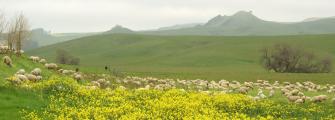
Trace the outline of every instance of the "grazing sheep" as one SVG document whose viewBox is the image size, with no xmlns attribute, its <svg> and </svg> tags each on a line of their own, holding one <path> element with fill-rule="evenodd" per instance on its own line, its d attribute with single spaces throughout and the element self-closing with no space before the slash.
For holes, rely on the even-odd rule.
<svg viewBox="0 0 335 120">
<path fill-rule="evenodd" d="M 16 74 L 24 75 L 26 73 L 24 69 L 21 69 L 17 71 Z"/>
<path fill-rule="evenodd" d="M 36 81 L 37 79 L 37 77 L 35 75 L 31 74 L 27 74 L 25 75 L 28 79 L 28 80 L 32 81 Z"/>
<path fill-rule="evenodd" d="M 242 87 L 239 89 L 239 93 L 243 94 L 247 94 L 248 92 L 248 88 L 246 87 Z"/>
<path fill-rule="evenodd" d="M 36 80 L 38 81 L 42 80 L 43 77 L 41 76 L 36 76 Z"/>
<path fill-rule="evenodd" d="M 31 56 L 28 58 L 34 62 L 39 62 L 40 60 L 41 59 L 37 56 Z"/>
<path fill-rule="evenodd" d="M 82 75 L 77 73 L 75 74 L 74 75 L 74 79 L 78 81 L 83 79 Z"/>
<path fill-rule="evenodd" d="M 3 63 L 10 67 L 12 67 L 12 61 L 10 57 L 8 56 L 4 56 L 3 59 Z"/>
<path fill-rule="evenodd" d="M 273 97 L 275 93 L 275 90 L 273 89 L 271 89 L 269 93 L 269 97 Z"/>
<path fill-rule="evenodd" d="M 9 52 L 10 50 L 8 46 L 0 45 L 0 54 L 5 54 Z"/>
<path fill-rule="evenodd" d="M 62 74 L 69 75 L 69 74 L 73 74 L 75 72 L 72 70 L 62 70 Z"/>
<path fill-rule="evenodd" d="M 28 79 L 25 75 L 21 75 L 19 74 L 15 76 L 21 81 L 27 81 Z"/>
<path fill-rule="evenodd" d="M 302 99 L 297 99 L 295 102 L 295 103 L 300 104 L 304 103 L 304 100 Z"/>
<path fill-rule="evenodd" d="M 14 51 L 15 54 L 23 54 L 24 52 L 24 50 L 19 50 L 21 51 Z"/>
<path fill-rule="evenodd" d="M 58 67 L 57 64 L 53 63 L 46 63 L 45 66 L 47 69 L 55 69 L 55 71 Z"/>
<path fill-rule="evenodd" d="M 320 96 L 315 96 L 312 98 L 312 102 L 316 102 L 314 103 L 318 102 L 322 102 L 328 99 L 329 98 L 325 95 L 318 95 Z"/>
<path fill-rule="evenodd" d="M 35 68 L 35 69 L 31 71 L 31 75 L 32 74 L 36 76 L 42 75 L 41 74 L 42 70 L 39 68 Z"/>
<path fill-rule="evenodd" d="M 300 96 L 289 96 L 287 97 L 290 102 L 294 102 L 299 99 L 300 99 Z"/>
<path fill-rule="evenodd" d="M 44 64 L 47 63 L 46 59 L 40 59 L 39 62 L 40 63 Z"/>
</svg>

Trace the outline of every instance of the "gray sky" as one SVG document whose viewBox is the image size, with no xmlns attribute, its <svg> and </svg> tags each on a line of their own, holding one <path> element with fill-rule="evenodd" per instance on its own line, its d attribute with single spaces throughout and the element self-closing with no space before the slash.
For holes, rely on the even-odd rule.
<svg viewBox="0 0 335 120">
<path fill-rule="evenodd" d="M 219 14 L 226 15 L 230 15 L 241 10 L 252 10 L 255 15 L 263 19 L 272 21 L 289 22 L 300 21 L 306 18 L 313 17 L 324 17 L 335 16 L 335 0 L 0 0 L 0 8 L 8 16 L 12 16 L 22 11 L 29 19 L 32 28 L 42 27 L 53 32 L 90 32 L 105 31 L 117 24 L 136 30 L 150 29 L 177 24 L 192 23 L 202 23 Z"/>
</svg>

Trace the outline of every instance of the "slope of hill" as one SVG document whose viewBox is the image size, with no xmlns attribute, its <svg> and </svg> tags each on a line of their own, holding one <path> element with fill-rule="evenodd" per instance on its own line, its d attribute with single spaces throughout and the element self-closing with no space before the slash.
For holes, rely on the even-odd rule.
<svg viewBox="0 0 335 120">
<path fill-rule="evenodd" d="M 275 43 L 289 43 L 309 50 L 321 55 L 329 55 L 334 57 L 335 53 L 334 43 L 335 35 L 315 35 L 293 36 L 257 36 L 239 37 L 205 36 L 162 36 L 142 35 L 120 34 L 106 34 L 86 37 L 57 44 L 40 48 L 32 51 L 28 51 L 28 54 L 44 56 L 50 60 L 54 60 L 55 52 L 58 49 L 65 49 L 71 54 L 80 58 L 82 66 L 90 66 L 101 70 L 105 66 L 110 66 L 124 71 L 147 74 L 154 74 L 163 75 L 166 73 L 170 73 L 181 78 L 186 77 L 198 78 L 207 77 L 212 77 L 209 79 L 219 79 L 223 78 L 228 79 L 244 80 L 253 79 L 298 79 L 313 79 L 324 80 L 330 77 L 335 77 L 335 74 L 281 74 L 269 73 L 262 68 L 259 64 L 260 49 L 265 46 L 271 45 Z"/>
<path fill-rule="evenodd" d="M 47 104 L 40 94 L 34 92 L 21 89 L 18 89 L 9 85 L 5 85 L 6 80 L 4 79 L 14 75 L 19 69 L 25 69 L 27 73 L 28 72 L 29 72 L 35 68 L 41 68 L 42 70 L 42 74 L 45 78 L 49 78 L 46 76 L 50 76 L 53 72 L 46 70 L 42 64 L 34 63 L 26 58 L 26 57 L 19 58 L 14 55 L 12 56 L 11 56 L 13 63 L 13 67 L 9 67 L 4 64 L 1 61 L 0 68 L 0 101 L 0 119 L 21 119 L 21 115 L 22 109 L 31 110 L 38 110 L 43 107 Z M 0 54 L 0 58 L 2 59 L 4 55 Z"/>
<path fill-rule="evenodd" d="M 161 30 L 155 31 L 143 31 L 139 33 L 148 34 L 171 35 L 223 35 L 236 36 L 257 35 L 290 35 L 313 34 L 324 34 L 335 33 L 335 18 L 332 17 L 309 20 L 300 22 L 287 23 L 275 22 L 263 20 L 259 18 L 252 14 L 252 12 L 241 11 L 231 16 L 223 16 L 219 15 L 211 19 L 205 24 L 187 28 Z"/>
<path fill-rule="evenodd" d="M 41 28 L 36 28 L 38 29 L 33 29 L 31 32 L 31 37 L 29 40 L 25 41 L 24 45 L 24 49 L 27 50 L 33 49 L 44 46 L 53 44 L 70 40 L 74 39 L 91 35 L 98 34 L 96 33 L 66 33 L 62 34 L 62 33 L 55 34 L 51 34 L 45 30 Z"/>
</svg>

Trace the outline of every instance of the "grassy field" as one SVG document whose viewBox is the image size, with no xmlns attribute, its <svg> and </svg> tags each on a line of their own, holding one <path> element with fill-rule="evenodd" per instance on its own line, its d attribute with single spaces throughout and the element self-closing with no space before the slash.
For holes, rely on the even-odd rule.
<svg viewBox="0 0 335 120">
<path fill-rule="evenodd" d="M 291 36 L 269 36 L 265 37 L 255 36 L 235 37 L 213 36 L 158 36 L 140 35 L 118 34 L 108 34 L 86 37 L 37 49 L 32 51 L 28 51 L 28 54 L 43 56 L 51 60 L 55 60 L 55 51 L 58 49 L 65 49 L 73 55 L 81 58 L 81 66 L 84 71 L 92 71 L 96 72 L 103 71 L 104 66 L 109 66 L 128 75 L 144 76 L 148 76 L 191 79 L 201 79 L 218 80 L 222 79 L 233 80 L 247 81 L 260 79 L 264 79 L 272 81 L 278 80 L 287 81 L 301 81 L 312 80 L 317 83 L 335 83 L 335 73 L 321 74 L 286 74 L 268 72 L 261 67 L 259 58 L 260 54 L 259 50 L 266 46 L 278 43 L 287 43 L 310 51 L 322 56 L 325 55 L 334 57 L 335 53 L 335 35 L 313 35 Z"/>
<path fill-rule="evenodd" d="M 21 57 L 11 56 L 13 63 L 13 67 L 8 67 L 4 64 L 0 64 L 1 76 L 5 76 L 0 78 L 0 119 L 19 119 L 23 117 L 37 117 L 33 115 L 36 115 L 41 118 L 46 118 L 51 117 L 45 115 L 50 115 L 54 117 L 62 117 L 60 114 L 70 115 L 67 117 L 80 118 L 84 118 L 81 112 L 87 113 L 87 107 L 80 105 L 86 105 L 92 107 L 88 110 L 99 111 L 101 112 L 89 112 L 88 117 L 94 113 L 94 118 L 98 118 L 98 116 L 110 116 L 109 109 L 119 111 L 120 109 L 112 107 L 108 107 L 108 109 L 101 110 L 104 105 L 100 105 L 98 101 L 115 100 L 119 100 L 112 97 L 121 98 L 117 96 L 110 96 L 109 92 L 114 93 L 113 91 L 107 90 L 92 90 L 85 87 L 90 81 L 92 79 L 85 78 L 87 83 L 79 83 L 67 76 L 63 76 L 51 70 L 44 69 L 41 63 L 34 63 L 27 59 L 27 57 Z M 273 111 L 284 111 L 285 115 L 280 117 L 286 118 L 297 117 L 297 118 L 304 117 L 313 118 L 317 119 L 321 117 L 325 117 L 332 114 L 333 108 L 332 104 L 330 100 L 315 105 L 308 102 L 306 104 L 296 105 L 292 103 L 288 103 L 286 98 L 277 90 L 273 98 L 267 98 L 265 99 L 274 102 L 268 105 L 266 101 L 262 102 L 256 102 L 260 105 L 266 105 L 262 107 L 254 109 L 252 112 L 248 111 L 241 113 L 255 117 L 254 114 L 258 115 L 261 109 L 263 115 L 271 114 L 276 116 L 278 113 Z M 24 68 L 28 72 L 37 67 L 42 69 L 43 81 L 34 83 L 33 81 L 26 84 L 16 86 L 11 84 L 7 84 L 5 78 L 13 75 L 19 69 Z M 125 97 L 123 102 L 142 105 L 142 102 L 137 103 L 139 100 L 132 101 L 134 97 L 135 99 L 149 98 L 144 95 L 155 96 L 158 91 L 150 90 L 145 93 L 141 92 L 137 93 L 133 97 L 125 96 L 125 94 L 115 94 Z M 330 98 L 334 98 L 334 94 L 323 91 L 316 92 L 303 92 L 309 96 L 313 96 L 322 94 L 326 95 Z M 95 67 L 91 68 L 83 68 L 81 69 L 92 74 L 105 73 L 104 71 L 100 70 L 95 71 Z M 159 104 L 166 104 L 170 105 L 170 97 L 163 96 L 159 99 L 166 99 L 168 100 Z M 163 111 L 169 109 L 160 108 L 161 105 L 156 105 L 164 117 L 167 112 Z M 181 107 L 176 103 L 171 106 L 171 109 L 185 109 Z M 254 96 L 257 94 L 257 87 L 247 94 Z M 194 95 L 198 95 L 200 98 L 193 98 L 194 100 L 198 100 L 204 97 L 201 93 L 195 92 Z M 124 93 L 126 92 L 133 93 L 140 90 L 129 89 L 121 92 Z M 298 111 L 298 112 L 291 114 L 285 111 L 290 111 L 293 109 Z M 64 68 L 73 68 L 76 66 L 66 66 L 60 65 Z M 69 87 L 72 89 L 58 89 L 60 85 L 65 88 Z M 234 99 L 224 99 L 224 100 L 233 102 L 237 100 Z M 70 111 L 66 111 L 67 109 L 62 109 L 65 107 L 71 107 Z M 170 77 L 173 75 L 166 72 L 166 77 Z M 88 104 L 83 104 L 81 103 L 84 98 Z M 185 103 L 191 103 L 189 102 L 182 102 L 187 100 L 183 98 L 180 102 Z M 322 111 L 313 111 L 313 109 L 319 109 L 322 108 Z M 151 102 L 151 99 L 144 99 L 151 103 L 157 103 L 155 102 Z M 183 104 L 183 106 L 192 106 L 192 102 L 191 104 Z M 32 88 L 24 88 L 25 85 L 33 87 Z M 273 110 L 270 113 L 265 112 L 269 109 Z M 111 79 L 114 87 L 115 80 Z M 162 93 L 166 94 L 170 92 L 161 91 Z M 219 98 L 218 104 L 222 105 Z M 185 111 L 185 113 L 192 113 L 194 112 Z M 127 114 L 128 117 L 137 117 L 135 116 L 131 116 Z M 27 111 L 26 113 L 22 113 L 23 110 Z M 269 91 L 265 90 L 266 95 Z M 110 104 L 115 103 L 119 103 L 117 102 L 111 102 Z M 130 104 L 121 104 L 125 106 Z M 154 109 L 148 109 L 149 112 Z M 238 95 L 233 93 L 232 96 Z M 59 97 L 51 97 L 59 95 Z M 247 99 L 246 95 L 243 99 Z M 206 110 L 209 106 L 205 106 Z M 194 111 L 198 109 L 190 109 Z M 173 113 L 177 113 L 177 111 L 173 111 Z M 187 78 L 187 74 L 179 73 L 184 74 Z M 4 57 L 1 54 L 0 57 Z M 248 104 L 242 106 L 248 106 Z M 271 107 L 275 105 L 279 106 Z M 280 107 L 282 106 L 288 106 L 286 107 Z M 123 109 L 127 110 L 129 109 L 125 108 Z M 72 114 L 66 114 L 70 112 Z M 205 73 L 199 74 L 204 75 Z M 189 100 L 193 101 L 192 99 L 188 99 Z M 209 76 L 213 74 L 208 74 Z"/>
<path fill-rule="evenodd" d="M 45 101 L 41 93 L 37 93 L 32 91 L 22 89 L 18 89 L 13 86 L 6 84 L 6 82 L 5 78 L 7 78 L 11 76 L 16 73 L 19 69 L 25 69 L 27 73 L 28 72 L 37 67 L 42 69 L 43 73 L 42 73 L 44 77 L 50 76 L 50 75 L 54 73 L 52 72 L 42 68 L 44 68 L 42 64 L 37 64 L 30 61 L 26 58 L 25 57 L 21 58 L 17 58 L 15 55 L 11 56 L 13 63 L 13 67 L 9 67 L 4 64 L 0 64 L 0 97 L 0 119 L 8 120 L 9 119 L 18 119 L 22 118 L 20 113 L 23 109 L 30 110 L 37 110 L 47 105 L 47 101 Z M 0 54 L 0 58 L 4 57 Z"/>
</svg>

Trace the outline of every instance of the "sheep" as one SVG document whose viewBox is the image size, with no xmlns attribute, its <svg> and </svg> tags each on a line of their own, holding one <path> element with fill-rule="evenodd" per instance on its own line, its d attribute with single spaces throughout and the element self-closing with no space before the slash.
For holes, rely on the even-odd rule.
<svg viewBox="0 0 335 120">
<path fill-rule="evenodd" d="M 271 89 L 269 93 L 269 97 L 273 97 L 275 93 L 275 90 L 273 89 Z"/>
<path fill-rule="evenodd" d="M 76 71 L 70 70 L 62 70 L 62 74 L 68 75 L 71 74 L 72 74 Z"/>
<path fill-rule="evenodd" d="M 287 97 L 290 102 L 294 102 L 299 99 L 301 98 L 298 96 L 289 96 Z"/>
<path fill-rule="evenodd" d="M 41 74 L 42 70 L 40 68 L 36 68 L 32 70 L 31 73 L 32 74 L 36 76 L 42 75 Z"/>
<path fill-rule="evenodd" d="M 3 59 L 3 63 L 10 67 L 12 67 L 12 61 L 10 57 L 8 56 L 4 56 Z"/>
<path fill-rule="evenodd" d="M 315 96 L 312 98 L 312 102 L 318 103 L 316 102 L 322 102 L 328 99 L 328 96 L 324 95 L 318 95 L 320 96 Z"/>
<path fill-rule="evenodd" d="M 26 73 L 24 69 L 20 69 L 15 73 L 17 74 L 24 75 Z"/>
<path fill-rule="evenodd" d="M 41 76 L 36 76 L 36 80 L 38 81 L 42 80 L 43 77 Z"/>
<path fill-rule="evenodd" d="M 9 52 L 10 50 L 8 46 L 0 45 L 0 54 L 4 54 Z"/>
<path fill-rule="evenodd" d="M 83 79 L 82 75 L 77 73 L 75 74 L 73 75 L 75 76 L 73 76 L 75 80 L 77 80 L 78 81 Z"/>
<path fill-rule="evenodd" d="M 40 58 L 39 63 L 43 64 L 47 63 L 46 59 L 41 59 Z"/>
<path fill-rule="evenodd" d="M 247 94 L 248 92 L 248 88 L 246 87 L 243 87 L 239 88 L 239 93 L 243 94 Z"/>
<path fill-rule="evenodd" d="M 28 79 L 25 75 L 21 75 L 19 74 L 15 76 L 21 81 L 27 81 Z"/>
<path fill-rule="evenodd" d="M 31 74 L 27 74 L 25 75 L 28 79 L 28 80 L 32 81 L 36 81 L 37 79 L 37 77 L 35 75 Z"/>
<path fill-rule="evenodd" d="M 15 54 L 23 54 L 24 52 L 24 50 L 19 50 L 21 51 L 14 51 Z"/>
<path fill-rule="evenodd" d="M 37 56 L 31 56 L 28 58 L 34 62 L 39 62 L 40 60 L 41 59 Z"/>
<path fill-rule="evenodd" d="M 55 71 L 58 67 L 57 64 L 53 63 L 46 63 L 45 66 L 47 69 L 55 69 Z"/>
<path fill-rule="evenodd" d="M 304 100 L 300 98 L 301 99 L 297 99 L 295 102 L 295 103 L 300 104 L 304 103 Z"/>
</svg>

